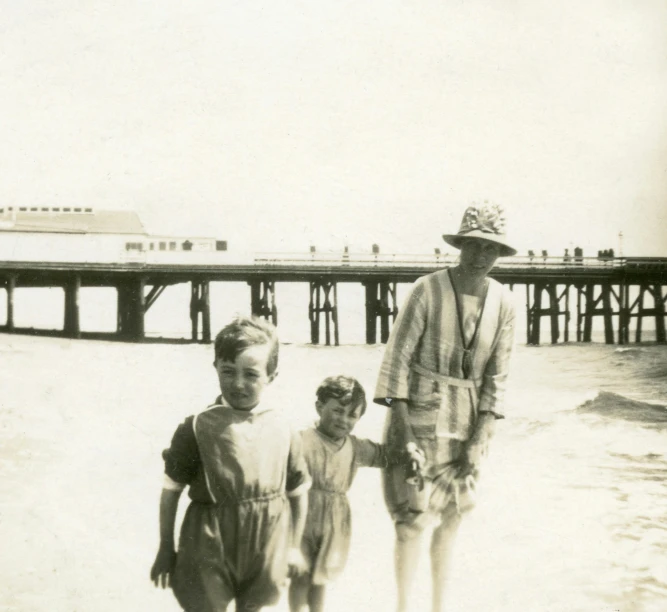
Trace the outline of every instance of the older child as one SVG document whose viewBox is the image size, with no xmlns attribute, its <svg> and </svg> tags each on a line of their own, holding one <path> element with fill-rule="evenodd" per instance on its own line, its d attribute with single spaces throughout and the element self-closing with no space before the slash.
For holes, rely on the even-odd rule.
<svg viewBox="0 0 667 612">
<path fill-rule="evenodd" d="M 382 445 L 351 435 L 352 430 L 366 409 L 366 400 L 363 388 L 356 379 L 344 376 L 326 377 L 317 390 L 316 409 L 320 418 L 316 426 L 302 432 L 303 450 L 313 482 L 309 494 L 308 514 L 301 549 L 311 570 L 306 574 L 292 578 L 289 593 L 290 608 L 293 612 L 308 609 L 312 612 L 323 610 L 326 585 L 340 574 L 347 561 L 351 532 L 351 516 L 347 493 L 359 467 L 385 467 L 391 463 Z"/>
<path fill-rule="evenodd" d="M 258 610 L 277 601 L 288 572 L 288 564 L 297 571 L 305 567 L 299 548 L 306 514 L 309 479 L 298 434 L 292 435 L 288 426 L 274 411 L 260 404 L 262 393 L 277 375 L 278 339 L 274 327 L 259 319 L 237 318 L 216 336 L 214 365 L 219 379 L 221 394 L 207 410 L 186 420 L 175 432 L 170 448 L 163 453 L 166 476 L 160 504 L 160 546 L 150 575 L 155 584 L 171 585 L 177 599 L 186 612 L 224 612 L 232 600 L 236 600 L 236 610 Z M 183 521 L 177 555 L 174 546 L 174 526 L 179 496 L 187 484 L 191 501 Z"/>
</svg>

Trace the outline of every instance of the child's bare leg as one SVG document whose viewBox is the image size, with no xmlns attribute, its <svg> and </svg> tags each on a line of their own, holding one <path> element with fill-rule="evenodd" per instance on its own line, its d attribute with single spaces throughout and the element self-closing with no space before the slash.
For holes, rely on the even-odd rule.
<svg viewBox="0 0 667 612">
<path fill-rule="evenodd" d="M 323 612 L 324 608 L 325 594 L 326 589 L 325 585 L 311 585 L 308 596 L 308 601 L 310 612 Z"/>
<path fill-rule="evenodd" d="M 455 508 L 444 517 L 442 522 L 433 532 L 431 543 L 432 596 L 432 612 L 440 612 L 444 611 L 444 593 L 449 572 L 452 549 L 461 521 L 461 517 Z"/>
<path fill-rule="evenodd" d="M 409 528 L 404 525 L 397 525 L 396 530 L 395 563 L 395 571 L 398 593 L 398 599 L 397 612 L 407 612 L 409 609 L 409 602 L 413 584 L 417 569 L 420 553 L 423 532 L 414 528 Z"/>
<path fill-rule="evenodd" d="M 311 577 L 307 575 L 292 578 L 290 581 L 288 596 L 290 611 L 293 612 L 300 612 L 308 609 L 309 601 L 309 593 L 312 585 L 311 582 Z"/>
</svg>

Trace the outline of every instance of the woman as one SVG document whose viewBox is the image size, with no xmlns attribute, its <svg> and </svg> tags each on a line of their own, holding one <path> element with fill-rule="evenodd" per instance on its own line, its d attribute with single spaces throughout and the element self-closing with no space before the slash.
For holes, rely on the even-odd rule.
<svg viewBox="0 0 667 612">
<path fill-rule="evenodd" d="M 436 525 L 431 535 L 432 611 L 439 612 L 443 609 L 443 594 L 452 544 L 461 520 L 460 505 L 446 495 L 455 476 L 476 475 L 494 429 L 495 420 L 503 417 L 503 398 L 514 334 L 514 309 L 511 291 L 488 276 L 498 257 L 517 253 L 506 240 L 504 214 L 500 206 L 486 203 L 467 207 L 458 234 L 443 234 L 444 241 L 460 250 L 459 265 L 420 278 L 413 287 L 392 329 L 380 371 L 374 401 L 389 407 L 385 437 L 386 442 L 397 451 L 412 441 L 424 452 L 423 489 L 407 482 L 405 470 L 400 466 L 385 469 L 383 482 L 386 504 L 396 526 L 396 548 L 395 565 L 399 599 L 398 610 L 404 612 L 409 609 L 410 590 L 417 566 L 422 533 L 431 521 Z"/>
</svg>

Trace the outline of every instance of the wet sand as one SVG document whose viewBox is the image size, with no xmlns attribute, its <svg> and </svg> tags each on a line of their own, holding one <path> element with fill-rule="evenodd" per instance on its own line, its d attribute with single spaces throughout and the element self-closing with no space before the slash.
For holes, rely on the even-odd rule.
<svg viewBox="0 0 667 612">
<path fill-rule="evenodd" d="M 154 588 L 148 578 L 158 542 L 158 505 L 163 469 L 160 455 L 180 420 L 210 404 L 217 392 L 210 346 L 141 345 L 0 335 L 0 389 L 0 542 L 0 611 L 53 612 L 169 612 L 179 610 L 171 592 Z M 586 429 L 553 430 L 542 438 L 540 422 L 530 424 L 530 435 L 509 433 L 518 426 L 508 418 L 494 446 L 495 462 L 488 468 L 482 500 L 461 529 L 450 591 L 451 610 L 505 610 L 626 612 L 659 610 L 665 579 L 647 540 L 626 540 L 622 548 L 610 534 L 608 522 L 618 516 L 616 482 L 600 487 L 586 457 L 572 460 L 572 432 L 578 431 L 577 449 L 590 447 L 597 435 Z M 343 576 L 329 590 L 329 610 L 393 610 L 393 529 L 382 502 L 379 470 L 361 470 L 351 492 L 354 532 L 349 564 Z M 280 374 L 270 391 L 270 397 L 298 426 L 314 421 L 313 395 L 323 376 L 338 373 L 354 373 L 371 394 L 383 347 L 358 346 L 323 348 L 289 345 L 282 347 Z M 550 364 L 554 354 L 518 346 L 515 364 L 517 372 L 532 370 L 532 385 L 546 387 L 538 397 L 529 389 L 514 389 L 512 402 L 532 408 L 549 402 L 554 388 L 570 375 L 562 363 Z M 371 405 L 354 433 L 379 440 L 385 409 Z M 424 562 L 416 589 L 415 610 L 428 610 L 428 566 Z M 649 568 L 644 588 L 639 578 L 627 578 L 631 556 Z M 640 439 L 643 453 L 663 447 L 664 432 Z M 650 502 L 624 516 L 626 531 L 654 505 Z M 628 483 L 644 495 L 653 495 L 652 483 L 634 478 Z M 649 534 L 661 555 L 665 550 L 659 522 Z M 613 347 L 589 348 L 596 360 L 613 356 Z M 567 357 L 568 368 L 586 367 Z M 613 559 L 619 558 L 617 575 L 613 570 Z M 183 498 L 178 516 L 182 517 L 186 504 Z M 276 610 L 288 610 L 283 599 Z"/>
</svg>

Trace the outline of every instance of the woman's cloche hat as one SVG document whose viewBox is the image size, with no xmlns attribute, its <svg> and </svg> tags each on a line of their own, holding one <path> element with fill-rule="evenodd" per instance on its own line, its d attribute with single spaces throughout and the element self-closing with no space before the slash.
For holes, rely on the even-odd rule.
<svg viewBox="0 0 667 612">
<path fill-rule="evenodd" d="M 517 251 L 508 244 L 506 234 L 506 223 L 504 209 L 497 204 L 484 201 L 483 205 L 474 203 L 465 210 L 459 230 L 457 234 L 443 234 L 444 241 L 459 249 L 463 240 L 469 238 L 477 238 L 496 243 L 501 247 L 500 256 L 507 256 L 515 255 Z"/>
</svg>

